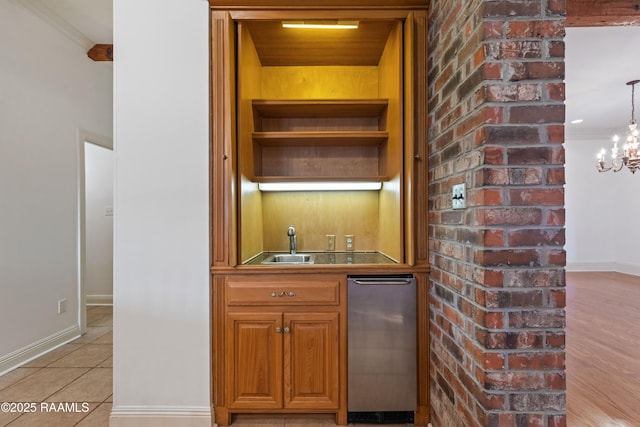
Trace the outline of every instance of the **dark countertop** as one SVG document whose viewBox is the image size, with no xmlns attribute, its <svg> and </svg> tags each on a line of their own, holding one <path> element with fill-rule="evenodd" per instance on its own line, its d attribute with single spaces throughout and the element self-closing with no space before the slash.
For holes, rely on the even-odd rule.
<svg viewBox="0 0 640 427">
<path fill-rule="evenodd" d="M 314 265 L 322 265 L 343 264 L 348 265 L 359 264 L 398 264 L 396 261 L 378 252 L 303 252 L 306 254 L 311 254 L 315 256 Z M 277 252 L 263 252 L 245 263 L 244 265 L 262 265 L 261 262 L 271 255 L 279 253 Z M 288 264 L 281 264 L 281 266 L 285 266 Z"/>
</svg>

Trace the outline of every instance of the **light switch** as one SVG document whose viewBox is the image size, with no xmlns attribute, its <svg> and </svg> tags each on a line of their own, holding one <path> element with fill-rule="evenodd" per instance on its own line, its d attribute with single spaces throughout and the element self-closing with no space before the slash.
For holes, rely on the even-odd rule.
<svg viewBox="0 0 640 427">
<path fill-rule="evenodd" d="M 466 187 L 465 182 L 461 184 L 457 184 L 452 187 L 452 209 L 462 209 L 466 208 Z"/>
<path fill-rule="evenodd" d="M 335 251 L 335 235 L 329 234 L 326 235 L 327 241 L 326 250 L 329 251 Z"/>
</svg>

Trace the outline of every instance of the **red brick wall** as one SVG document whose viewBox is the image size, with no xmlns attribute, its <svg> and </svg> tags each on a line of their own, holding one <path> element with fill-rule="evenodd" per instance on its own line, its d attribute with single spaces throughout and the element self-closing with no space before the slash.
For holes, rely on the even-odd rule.
<svg viewBox="0 0 640 427">
<path fill-rule="evenodd" d="M 564 308 L 565 304 L 564 203 L 564 84 L 564 0 L 522 0 L 500 1 L 472 0 L 432 0 L 430 9 L 429 78 L 430 129 L 429 146 L 430 346 L 431 418 L 434 427 L 560 427 L 566 425 L 565 402 Z M 467 187 L 467 209 L 452 210 L 451 185 L 464 182 Z"/>
</svg>

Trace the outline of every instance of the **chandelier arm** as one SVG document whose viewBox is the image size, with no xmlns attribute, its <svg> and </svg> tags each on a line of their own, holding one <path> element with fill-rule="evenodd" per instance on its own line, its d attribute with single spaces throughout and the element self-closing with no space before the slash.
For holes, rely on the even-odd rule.
<svg viewBox="0 0 640 427">
<path fill-rule="evenodd" d="M 631 104 L 631 123 L 634 123 L 635 121 L 635 104 L 634 100 L 635 96 L 635 84 L 632 84 Z"/>
<path fill-rule="evenodd" d="M 640 79 L 627 82 L 626 84 L 631 87 L 631 123 L 630 121 L 627 141 L 623 147 L 623 153 L 619 153 L 618 140 L 617 134 L 613 137 L 614 145 L 611 151 L 612 158 L 609 166 L 606 165 L 605 158 L 605 149 L 603 148 L 598 155 L 598 160 L 596 165 L 599 172 L 606 172 L 611 170 L 616 173 L 626 167 L 633 173 L 640 168 L 640 148 L 639 133 L 635 118 L 635 84 L 640 83 Z"/>
<path fill-rule="evenodd" d="M 633 80 L 626 83 L 628 84 L 626 85 L 630 85 L 632 90 L 631 93 L 631 124 L 635 124 L 636 123 L 635 118 L 635 85 L 640 82 L 640 80 Z"/>
</svg>

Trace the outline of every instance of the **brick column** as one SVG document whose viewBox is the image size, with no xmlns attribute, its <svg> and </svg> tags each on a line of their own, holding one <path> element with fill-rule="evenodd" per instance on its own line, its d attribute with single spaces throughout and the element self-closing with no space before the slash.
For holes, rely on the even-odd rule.
<svg viewBox="0 0 640 427">
<path fill-rule="evenodd" d="M 461 1 L 457 0 L 432 0 L 430 9 L 429 78 L 429 205 L 430 293 L 430 371 L 431 419 L 434 427 L 474 427 L 483 426 L 516 427 L 565 427 L 565 335 L 564 173 L 564 0 Z M 451 186 L 465 182 L 467 209 L 452 210 Z"/>
</svg>

